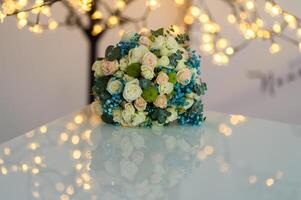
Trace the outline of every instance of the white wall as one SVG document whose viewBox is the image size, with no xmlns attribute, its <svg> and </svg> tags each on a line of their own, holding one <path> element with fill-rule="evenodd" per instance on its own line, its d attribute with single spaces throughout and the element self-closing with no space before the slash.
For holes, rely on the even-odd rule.
<svg viewBox="0 0 301 200">
<path fill-rule="evenodd" d="M 78 30 L 74 29 L 61 28 L 53 32 L 46 32 L 41 35 L 36 35 L 26 30 L 17 30 L 15 17 L 7 18 L 4 23 L 0 25 L 0 142 L 14 137 L 75 110 L 78 110 L 86 104 L 87 56 L 87 45 L 83 36 Z M 180 9 L 173 5 L 173 0 L 163 0 L 161 8 L 154 12 L 150 17 L 149 24 L 150 28 L 167 27 L 171 24 L 179 22 L 183 18 Z M 114 30 L 104 37 L 99 48 L 101 56 L 106 46 L 119 40 L 118 31 Z M 140 1 L 128 11 L 137 15 L 142 14 L 144 1 Z M 62 15 L 64 10 L 58 8 L 57 14 Z M 129 26 L 127 30 L 134 30 L 133 26 Z"/>
</svg>

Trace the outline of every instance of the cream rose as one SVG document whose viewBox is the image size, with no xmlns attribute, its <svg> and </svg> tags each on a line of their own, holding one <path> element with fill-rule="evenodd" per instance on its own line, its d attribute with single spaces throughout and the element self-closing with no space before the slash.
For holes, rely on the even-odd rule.
<svg viewBox="0 0 301 200">
<path fill-rule="evenodd" d="M 174 37 L 170 36 L 166 39 L 166 47 L 169 49 L 177 49 L 178 47 L 178 43 L 175 39 Z"/>
<path fill-rule="evenodd" d="M 160 85 L 166 84 L 167 83 L 169 79 L 168 75 L 164 72 L 160 72 L 156 79 L 156 83 Z"/>
<path fill-rule="evenodd" d="M 158 96 L 155 101 L 154 104 L 155 106 L 163 109 L 167 107 L 167 97 L 164 95 L 158 95 Z"/>
<path fill-rule="evenodd" d="M 186 98 L 185 101 L 184 109 L 187 110 L 188 109 L 193 105 L 194 101 L 194 100 L 190 98 Z"/>
<path fill-rule="evenodd" d="M 159 93 L 162 94 L 169 94 L 173 91 L 174 87 L 174 85 L 172 83 L 168 82 L 159 86 Z"/>
<path fill-rule="evenodd" d="M 142 111 L 146 109 L 147 103 L 142 97 L 138 97 L 135 101 L 134 104 L 135 108 L 139 111 Z"/>
<path fill-rule="evenodd" d="M 125 71 L 128 65 L 129 65 L 128 59 L 127 55 L 126 57 L 121 58 L 119 62 L 120 64 L 120 69 L 123 71 Z"/>
<path fill-rule="evenodd" d="M 151 80 L 154 76 L 155 76 L 153 67 L 147 66 L 143 66 L 145 65 L 141 66 L 141 74 L 143 78 Z"/>
<path fill-rule="evenodd" d="M 103 76 L 104 75 L 102 69 L 103 61 L 101 60 L 97 61 L 95 61 L 92 67 L 92 69 L 95 73 L 94 72 L 94 76 L 99 77 Z"/>
<path fill-rule="evenodd" d="M 180 60 L 179 62 L 178 60 L 178 63 L 175 69 L 176 70 L 178 71 L 182 69 L 186 68 L 185 61 L 184 60 Z"/>
<path fill-rule="evenodd" d="M 132 118 L 133 117 L 135 113 L 135 109 L 133 105 L 131 103 L 127 103 L 126 105 L 125 103 L 124 109 L 121 114 L 124 121 L 128 123 L 131 122 Z"/>
<path fill-rule="evenodd" d="M 166 56 L 162 56 L 158 61 L 157 65 L 160 66 L 165 66 L 165 67 L 169 65 L 170 63 L 170 61 L 168 57 Z"/>
<path fill-rule="evenodd" d="M 184 68 L 180 70 L 177 73 L 177 82 L 178 82 L 183 85 L 186 85 L 190 83 L 191 77 L 191 73 L 189 69 L 188 68 Z"/>
<path fill-rule="evenodd" d="M 148 37 L 144 36 L 141 36 L 139 39 L 139 44 L 146 46 L 146 47 L 150 47 L 151 43 L 151 41 Z"/>
<path fill-rule="evenodd" d="M 119 109 L 115 109 L 113 112 L 113 121 L 119 123 L 121 123 L 122 119 L 122 111 Z"/>
<path fill-rule="evenodd" d="M 167 112 L 168 110 L 171 114 L 171 115 L 167 117 L 167 123 L 170 122 L 177 120 L 178 116 L 178 114 L 175 108 L 176 107 L 169 107 L 171 108 L 167 108 Z"/>
<path fill-rule="evenodd" d="M 164 47 L 160 49 L 160 52 L 161 56 L 169 56 L 171 54 L 171 50 L 170 50 L 166 47 Z"/>
<path fill-rule="evenodd" d="M 101 68 L 103 73 L 105 76 L 114 74 L 118 69 L 118 62 L 117 60 L 113 61 L 102 60 L 101 62 L 102 62 Z"/>
<path fill-rule="evenodd" d="M 149 51 L 148 48 L 143 45 L 139 45 L 141 46 L 134 48 L 129 51 L 129 64 L 136 63 L 141 63 L 143 56 Z"/>
<path fill-rule="evenodd" d="M 132 121 L 132 123 L 130 123 L 134 126 L 136 126 L 144 122 L 146 118 L 146 114 L 145 116 L 144 112 L 139 112 L 135 114 L 134 115 Z"/>
<path fill-rule="evenodd" d="M 165 43 L 165 39 L 161 34 L 160 36 L 156 37 L 154 42 L 152 43 L 151 48 L 154 49 L 162 49 L 160 48 L 164 47 Z"/>
<path fill-rule="evenodd" d="M 107 86 L 107 91 L 112 95 L 121 93 L 121 92 L 123 88 L 123 86 L 120 80 L 112 78 L 111 78 L 108 83 Z"/>
<path fill-rule="evenodd" d="M 138 98 L 142 93 L 142 89 L 140 88 L 138 79 L 135 79 L 131 81 L 126 83 L 123 91 L 123 96 L 126 101 L 131 102 Z"/>
<path fill-rule="evenodd" d="M 142 65 L 153 67 L 155 67 L 157 64 L 157 59 L 156 55 L 152 54 L 154 53 L 149 52 L 145 54 L 142 59 Z"/>
</svg>

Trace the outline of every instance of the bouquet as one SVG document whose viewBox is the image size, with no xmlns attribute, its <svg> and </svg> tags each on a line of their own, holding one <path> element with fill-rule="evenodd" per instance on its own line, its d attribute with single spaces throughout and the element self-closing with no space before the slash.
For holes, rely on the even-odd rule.
<svg viewBox="0 0 301 200">
<path fill-rule="evenodd" d="M 166 30 L 162 28 L 155 31 L 146 31 L 139 34 L 131 32 L 125 34 L 117 45 L 107 47 L 104 58 L 98 58 L 92 67 L 95 78 L 94 85 L 92 89 L 95 97 L 94 104 L 99 112 L 103 121 L 110 124 L 120 125 L 126 127 L 150 127 L 154 125 L 167 125 L 174 122 L 181 124 L 200 125 L 204 122 L 202 97 L 207 88 L 206 83 L 202 82 L 200 76 L 200 56 L 188 46 L 189 36 L 186 34 L 175 34 L 172 27 Z"/>
</svg>

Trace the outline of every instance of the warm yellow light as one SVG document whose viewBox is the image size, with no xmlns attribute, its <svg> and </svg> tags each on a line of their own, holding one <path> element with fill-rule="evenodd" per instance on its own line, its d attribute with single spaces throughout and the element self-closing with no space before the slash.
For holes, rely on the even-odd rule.
<svg viewBox="0 0 301 200">
<path fill-rule="evenodd" d="M 225 124 L 223 123 L 219 125 L 219 132 L 226 136 L 231 136 L 232 134 L 232 129 L 228 126 Z"/>
<path fill-rule="evenodd" d="M 21 29 L 25 27 L 28 23 L 27 19 L 19 19 L 17 25 L 18 28 Z"/>
<path fill-rule="evenodd" d="M 55 20 L 51 19 L 49 21 L 48 28 L 51 30 L 55 30 L 58 26 L 58 24 Z"/>
<path fill-rule="evenodd" d="M 43 132 L 43 134 L 47 132 L 47 126 L 41 126 L 43 127 L 39 127 L 41 128 L 39 129 L 42 134 Z"/>
<path fill-rule="evenodd" d="M 21 168 L 23 172 L 27 172 L 29 168 L 27 164 L 23 164 L 22 163 Z"/>
<path fill-rule="evenodd" d="M 250 39 L 254 39 L 256 36 L 255 32 L 251 29 L 247 29 L 245 32 L 244 37 L 245 35 L 245 39 L 249 40 Z"/>
<path fill-rule="evenodd" d="M 40 144 L 39 146 L 39 143 L 33 143 L 35 142 L 31 143 L 28 145 L 28 148 L 32 150 L 37 150 L 35 149 L 39 148 Z"/>
<path fill-rule="evenodd" d="M 35 158 L 34 156 L 34 162 L 37 164 L 41 164 L 42 162 L 42 158 L 40 156 L 36 156 Z"/>
<path fill-rule="evenodd" d="M 188 15 L 185 15 L 184 19 L 184 23 L 190 25 L 193 23 L 195 18 L 191 15 L 187 14 Z"/>
<path fill-rule="evenodd" d="M 63 194 L 60 196 L 60 200 L 70 200 L 69 196 L 65 194 Z"/>
<path fill-rule="evenodd" d="M 200 14 L 200 9 L 199 8 L 195 6 L 191 6 L 189 9 L 190 14 L 195 17 L 198 17 Z"/>
<path fill-rule="evenodd" d="M 2 167 L 1 168 L 1 172 L 4 176 L 5 175 L 9 172 L 8 171 L 4 166 Z"/>
<path fill-rule="evenodd" d="M 298 28 L 297 31 L 297 36 L 301 38 L 301 28 Z"/>
<path fill-rule="evenodd" d="M 214 152 L 214 148 L 210 145 L 208 145 L 204 147 L 204 151 L 206 155 L 212 155 Z"/>
<path fill-rule="evenodd" d="M 108 18 L 108 22 L 107 23 L 109 27 L 112 27 L 118 24 L 119 22 L 119 18 L 116 16 L 113 15 Z"/>
<path fill-rule="evenodd" d="M 158 8 L 159 8 L 161 3 L 160 4 L 160 0 L 147 0 L 146 5 L 150 8 L 148 9 L 154 10 Z"/>
<path fill-rule="evenodd" d="M 76 159 L 80 159 L 81 155 L 81 151 L 79 150 L 74 150 L 72 154 L 73 158 Z"/>
<path fill-rule="evenodd" d="M 66 193 L 69 195 L 73 195 L 74 193 L 74 187 L 71 185 L 69 185 L 66 190 Z"/>
<path fill-rule="evenodd" d="M 102 12 L 98 11 L 96 11 L 91 15 L 91 19 L 96 20 L 104 18 L 103 17 L 103 16 Z"/>
<path fill-rule="evenodd" d="M 9 156 L 11 153 L 11 149 L 7 147 L 6 147 L 3 149 L 4 155 Z"/>
<path fill-rule="evenodd" d="M 275 22 L 272 28 L 273 28 L 273 31 L 277 33 L 281 33 L 282 29 L 281 25 L 279 24 L 281 23 Z"/>
<path fill-rule="evenodd" d="M 92 131 L 89 129 L 85 131 L 82 133 L 82 138 L 83 140 L 87 140 L 90 139 Z"/>
<path fill-rule="evenodd" d="M 248 13 L 244 12 L 240 12 L 240 14 L 239 15 L 242 20 L 246 20 L 248 17 Z"/>
<path fill-rule="evenodd" d="M 255 7 L 255 5 L 253 1 L 251 0 L 250 0 L 246 2 L 246 8 L 249 10 L 253 10 Z"/>
<path fill-rule="evenodd" d="M 215 64 L 220 65 L 225 65 L 229 63 L 229 57 L 225 54 L 222 52 L 218 52 L 220 53 L 215 53 L 213 56 L 213 60 Z"/>
<path fill-rule="evenodd" d="M 224 38 L 222 38 L 218 40 L 216 45 L 218 49 L 220 49 L 221 50 L 226 48 L 229 44 L 228 40 Z"/>
<path fill-rule="evenodd" d="M 81 124 L 82 123 L 84 119 L 82 115 L 76 115 L 74 119 L 74 122 L 77 124 Z"/>
<path fill-rule="evenodd" d="M 80 139 L 81 138 L 77 135 L 73 135 L 75 136 L 72 136 L 71 140 L 72 144 L 77 145 L 79 143 Z"/>
<path fill-rule="evenodd" d="M 91 189 L 91 185 L 87 183 L 84 183 L 83 186 L 84 190 L 90 190 Z"/>
<path fill-rule="evenodd" d="M 117 9 L 122 10 L 125 8 L 126 4 L 124 0 L 118 0 L 116 3 L 116 5 Z"/>
<path fill-rule="evenodd" d="M 60 134 L 60 140 L 64 142 L 66 142 L 67 141 L 69 137 L 67 133 L 63 132 Z"/>
<path fill-rule="evenodd" d="M 253 175 L 254 176 L 250 176 L 249 179 L 249 183 L 251 184 L 255 184 L 257 181 L 257 177 Z"/>
<path fill-rule="evenodd" d="M 275 43 L 274 43 L 270 46 L 269 50 L 271 54 L 275 54 L 280 52 L 281 50 L 281 46 L 279 44 Z"/>
<path fill-rule="evenodd" d="M 185 2 L 185 0 L 174 0 L 174 2 L 178 5 L 183 5 Z"/>
<path fill-rule="evenodd" d="M 37 168 L 33 168 L 32 171 L 33 174 L 38 174 L 39 173 L 39 169 Z"/>
<path fill-rule="evenodd" d="M 212 33 L 212 34 L 216 33 L 220 31 L 220 28 L 218 24 L 214 23 L 207 23 L 205 24 L 204 24 L 203 28 L 205 32 Z"/>
<path fill-rule="evenodd" d="M 45 15 L 46 16 L 50 17 L 51 15 L 50 7 L 46 6 L 43 6 L 41 13 Z"/>
<path fill-rule="evenodd" d="M 266 184 L 269 188 L 270 187 L 274 184 L 274 179 L 272 178 L 270 178 L 266 180 Z"/>
<path fill-rule="evenodd" d="M 259 27 L 263 27 L 264 26 L 264 22 L 261 18 L 257 18 L 256 21 L 256 25 Z"/>
<path fill-rule="evenodd" d="M 205 23 L 209 22 L 210 19 L 208 15 L 204 13 L 203 13 L 198 17 L 200 18 L 198 18 L 200 22 Z"/>
<path fill-rule="evenodd" d="M 234 53 L 234 49 L 232 47 L 228 47 L 228 49 L 227 47 L 225 51 L 227 55 L 233 55 Z"/>
<path fill-rule="evenodd" d="M 281 14 L 282 12 L 282 10 L 279 5 L 274 5 L 271 10 L 270 14 L 273 16 L 277 16 Z"/>
<path fill-rule="evenodd" d="M 271 33 L 268 31 L 264 31 L 263 34 L 263 36 L 265 39 L 269 39 L 271 37 Z"/>
<path fill-rule="evenodd" d="M 212 53 L 214 49 L 214 47 L 213 43 L 204 43 L 206 44 L 202 44 L 200 48 L 201 50 L 208 53 Z"/>
<path fill-rule="evenodd" d="M 235 15 L 231 14 L 230 13 L 227 17 L 228 22 L 232 24 L 234 24 L 236 22 L 236 18 Z"/>
<path fill-rule="evenodd" d="M 206 34 L 206 33 L 202 35 L 202 41 L 205 43 L 212 42 L 213 40 L 213 36 L 210 34 Z"/>
<path fill-rule="evenodd" d="M 4 15 L 8 15 L 12 14 L 16 11 L 17 7 L 16 3 L 12 0 L 7 0 L 2 3 L 1 1 L 1 3 L 2 11 Z"/>
<path fill-rule="evenodd" d="M 103 26 L 98 24 L 97 24 L 95 25 L 94 25 L 91 33 L 94 37 L 95 36 L 102 32 L 103 30 Z M 77 120 L 79 120 L 78 118 Z"/>
<path fill-rule="evenodd" d="M 4 23 L 3 22 L 6 17 L 6 14 L 5 14 L 0 11 L 0 23 Z"/>
<path fill-rule="evenodd" d="M 269 13 L 272 9 L 273 5 L 270 1 L 266 1 L 265 4 L 265 11 Z"/>
</svg>

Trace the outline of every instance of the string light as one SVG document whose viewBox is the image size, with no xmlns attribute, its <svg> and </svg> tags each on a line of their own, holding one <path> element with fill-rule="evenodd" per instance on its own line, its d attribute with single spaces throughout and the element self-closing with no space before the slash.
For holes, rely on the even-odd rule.
<svg viewBox="0 0 301 200">
<path fill-rule="evenodd" d="M 281 46 L 273 41 L 276 38 L 282 39 L 289 42 L 298 47 L 300 42 L 301 34 L 301 19 L 284 9 L 273 1 L 269 0 L 265 0 L 263 10 L 269 15 L 263 15 L 265 18 L 261 16 L 262 10 L 261 12 L 262 6 L 257 6 L 257 2 L 253 0 L 241 0 L 237 1 L 225 0 L 226 4 L 230 7 L 231 11 L 226 17 L 228 22 L 243 36 L 243 41 L 235 45 L 233 45 L 231 41 L 224 37 L 221 31 L 222 29 L 221 25 L 214 19 L 214 13 L 210 8 L 206 6 L 206 0 L 201 2 L 200 6 L 193 5 L 188 9 L 184 18 L 184 21 L 188 26 L 199 21 L 202 34 L 200 35 L 210 35 L 210 41 L 208 36 L 205 37 L 201 36 L 200 42 L 201 40 L 200 48 L 204 53 L 212 56 L 213 63 L 219 65 L 226 65 L 230 62 L 230 58 L 247 46 L 254 40 L 269 40 L 272 44 L 269 49 L 270 54 L 275 54 L 281 51 Z M 285 32 L 289 28 L 296 32 L 296 38 Z M 265 23 L 266 18 L 272 18 L 272 23 Z M 276 22 L 275 20 L 274 17 L 278 17 Z"/>
<path fill-rule="evenodd" d="M 113 15 L 114 16 L 110 16 L 107 23 L 109 27 L 113 27 L 117 25 L 119 22 L 119 18 L 117 16 Z"/>
<path fill-rule="evenodd" d="M 146 5 L 150 10 L 154 10 L 160 7 L 161 2 L 159 1 L 161 0 L 147 0 Z"/>
</svg>

